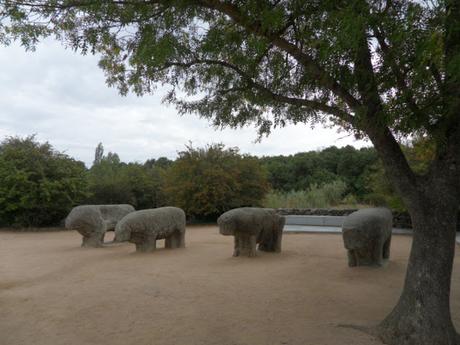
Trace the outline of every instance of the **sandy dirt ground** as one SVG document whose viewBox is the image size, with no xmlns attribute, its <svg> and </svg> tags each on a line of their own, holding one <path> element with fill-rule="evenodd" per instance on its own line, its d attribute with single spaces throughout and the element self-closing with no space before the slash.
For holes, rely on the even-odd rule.
<svg viewBox="0 0 460 345">
<path fill-rule="evenodd" d="M 257 258 L 232 257 L 232 238 L 219 235 L 216 226 L 188 227 L 186 240 L 187 248 L 171 250 L 160 249 L 152 254 L 136 254 L 133 245 L 128 243 L 96 249 L 80 248 L 81 238 L 77 232 L 20 233 L 0 232 L 0 345 L 32 344 L 37 345 L 131 345 L 218 345 L 369 345 L 381 343 L 366 334 L 344 325 L 374 326 L 389 312 L 396 302 L 402 287 L 411 238 L 406 236 L 395 236 L 392 242 L 392 259 L 385 268 L 348 268 L 341 235 L 311 234 L 286 234 L 283 239 L 283 250 L 282 254 L 260 253 Z M 453 278 L 452 307 L 454 322 L 460 329 L 460 254 L 457 253 Z"/>
</svg>

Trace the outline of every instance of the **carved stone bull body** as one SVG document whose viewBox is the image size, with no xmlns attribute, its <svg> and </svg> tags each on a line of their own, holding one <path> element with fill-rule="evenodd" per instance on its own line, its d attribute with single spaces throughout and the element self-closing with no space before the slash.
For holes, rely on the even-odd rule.
<svg viewBox="0 0 460 345">
<path fill-rule="evenodd" d="M 120 204 L 116 205 L 83 205 L 73 208 L 65 220 L 65 228 L 76 230 L 83 236 L 82 243 L 82 247 L 101 247 L 103 243 L 105 233 L 108 230 L 114 229 L 117 223 L 125 216 L 135 210 L 133 206 L 126 204 Z"/>
<path fill-rule="evenodd" d="M 385 260 L 389 259 L 392 231 L 392 215 L 391 211 L 385 208 L 369 208 L 356 211 L 349 215 L 343 223 L 342 230 L 344 245 L 348 253 L 348 264 L 350 267 L 359 266 L 382 266 Z"/>
<path fill-rule="evenodd" d="M 161 208 L 142 210 L 131 213 L 122 219 L 117 225 L 115 229 L 115 242 L 128 241 L 136 245 L 136 251 L 141 252 L 153 252 L 156 248 L 156 241 L 160 239 L 165 239 L 165 247 L 170 249 L 185 247 L 185 236 L 186 216 L 182 209 L 174 207 L 161 207 Z"/>
<path fill-rule="evenodd" d="M 258 243 L 258 250 L 270 252 L 280 252 L 281 248 L 282 234 L 285 221 L 285 218 L 277 214 L 274 209 L 245 207 L 231 210 L 221 215 L 218 219 L 219 230 L 222 235 L 227 235 L 234 236 L 234 249 L 233 256 L 247 255 L 248 256 L 256 256 L 256 247 Z"/>
</svg>

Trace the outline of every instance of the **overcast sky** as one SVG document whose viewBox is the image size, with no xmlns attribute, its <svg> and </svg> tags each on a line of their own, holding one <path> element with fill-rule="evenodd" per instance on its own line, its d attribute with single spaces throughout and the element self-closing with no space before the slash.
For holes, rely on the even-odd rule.
<svg viewBox="0 0 460 345">
<path fill-rule="evenodd" d="M 13 135 L 25 136 L 35 133 L 40 141 L 48 141 L 57 149 L 90 165 L 94 157 L 94 148 L 101 141 L 106 151 L 117 152 L 122 160 L 142 162 L 149 158 L 164 156 L 175 159 L 177 151 L 181 151 L 190 140 L 195 147 L 220 142 L 228 146 L 238 146 L 242 152 L 257 155 L 287 155 L 310 150 L 315 150 L 334 145 L 339 146 L 352 145 L 357 147 L 370 146 L 369 142 L 355 141 L 352 136 L 319 126 L 313 129 L 306 125 L 293 125 L 274 130 L 270 136 L 256 143 L 257 134 L 255 128 L 216 130 L 206 121 L 194 115 L 179 116 L 174 107 L 160 103 L 164 93 L 161 89 L 152 94 L 140 98 L 134 95 L 123 97 L 119 95 L 116 89 L 107 87 L 103 73 L 97 66 L 98 58 L 94 56 L 82 56 L 64 48 L 51 39 L 39 45 L 37 52 L 26 52 L 18 45 L 0 48 L 0 105 L 0 138 Z"/>
</svg>

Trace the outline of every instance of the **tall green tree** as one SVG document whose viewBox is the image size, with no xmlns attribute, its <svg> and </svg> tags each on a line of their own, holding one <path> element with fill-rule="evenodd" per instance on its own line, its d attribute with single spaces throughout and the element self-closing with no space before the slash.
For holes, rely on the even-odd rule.
<svg viewBox="0 0 460 345">
<path fill-rule="evenodd" d="M 362 177 L 362 181 L 366 185 L 367 193 L 364 198 L 365 201 L 376 205 L 384 205 L 396 210 L 406 211 L 406 208 L 401 198 L 396 192 L 383 168 L 382 163 L 379 161 L 367 168 Z M 414 171 L 420 174 L 425 174 L 429 168 L 430 163 L 433 159 L 435 152 L 435 148 L 432 142 L 426 138 L 415 138 L 410 142 L 401 146 L 404 153 L 407 158 L 409 164 Z"/>
<path fill-rule="evenodd" d="M 271 127 L 300 122 L 316 124 L 329 121 L 370 140 L 377 151 L 388 175 L 411 215 L 415 233 L 402 296 L 394 309 L 377 328 L 378 335 L 388 344 L 459 344 L 460 340 L 452 323 L 449 304 L 451 276 L 455 246 L 456 215 L 460 202 L 460 6 L 459 0 L 326 0 L 322 1 L 276 0 L 116 0 L 47 0 L 14 1 L 4 0 L 1 7 L 3 43 L 18 38 L 29 49 L 43 36 L 54 34 L 68 45 L 84 53 L 95 52 L 102 54 L 100 65 L 106 72 L 109 85 L 117 85 L 123 94 L 131 90 L 139 94 L 151 92 L 157 83 L 170 84 L 172 88 L 167 98 L 183 113 L 197 112 L 217 126 L 241 126 L 253 123 L 259 126 L 261 134 L 269 132 Z M 435 144 L 435 154 L 426 173 L 418 173 L 411 169 L 397 139 L 414 134 L 428 136 Z M 180 98 L 177 89 L 196 96 L 190 100 Z"/>
<path fill-rule="evenodd" d="M 313 184 L 322 185 L 339 179 L 345 181 L 347 185 L 347 191 L 362 199 L 364 195 L 368 192 L 363 179 L 368 168 L 378 161 L 377 154 L 373 148 L 363 148 L 358 150 L 350 146 L 339 148 L 332 146 L 321 151 L 313 151 L 298 153 L 294 155 L 286 156 L 282 156 L 262 157 L 261 161 L 268 171 L 270 183 L 275 190 L 287 192 L 295 190 L 297 191 L 309 189 Z"/>
<path fill-rule="evenodd" d="M 83 162 L 77 161 L 59 152 L 55 151 L 49 143 L 40 143 L 32 136 L 24 138 L 14 137 L 5 138 L 0 144 L 0 224 L 4 225 L 25 226 L 46 226 L 58 224 L 68 213 L 72 207 L 76 205 L 87 196 L 86 169 Z"/>
<path fill-rule="evenodd" d="M 95 150 L 95 157 L 93 163 L 93 165 L 99 164 L 102 160 L 104 156 L 104 148 L 102 143 L 100 142 L 97 146 Z"/>
<path fill-rule="evenodd" d="M 96 147 L 95 156 L 99 157 L 88 172 L 87 177 L 90 195 L 85 201 L 89 203 L 100 204 L 108 204 L 127 203 L 132 205 L 137 209 L 143 209 L 164 206 L 165 198 L 162 193 L 162 189 L 164 169 L 161 165 L 165 158 L 156 160 L 149 160 L 145 164 L 135 163 L 122 163 L 117 153 L 109 152 L 105 155 L 103 155 L 102 143 Z"/>
<path fill-rule="evenodd" d="M 154 158 L 148 159 L 144 162 L 144 166 L 149 168 L 156 167 L 166 168 L 170 167 L 173 162 L 173 161 L 169 159 L 166 157 L 160 157 L 157 159 Z"/>
<path fill-rule="evenodd" d="M 94 164 L 89 170 L 87 176 L 90 194 L 90 196 L 87 200 L 87 203 L 100 204 L 117 204 L 124 203 L 133 204 L 134 200 L 130 185 L 128 180 L 124 178 L 125 175 L 123 171 L 126 166 L 126 163 L 121 163 L 119 158 L 116 153 L 109 152 L 106 156 L 102 156 L 98 162 Z M 98 149 L 96 148 L 96 153 Z"/>
<path fill-rule="evenodd" d="M 188 215 L 200 219 L 211 218 L 215 219 L 224 212 L 237 207 L 250 206 L 260 206 L 263 199 L 269 188 L 266 171 L 262 167 L 257 159 L 253 157 L 239 154 L 238 149 L 234 148 L 226 148 L 220 144 L 215 144 L 196 149 L 189 145 L 185 151 L 179 152 L 179 156 L 169 169 L 165 177 L 164 191 L 170 204 L 183 208 Z"/>
</svg>

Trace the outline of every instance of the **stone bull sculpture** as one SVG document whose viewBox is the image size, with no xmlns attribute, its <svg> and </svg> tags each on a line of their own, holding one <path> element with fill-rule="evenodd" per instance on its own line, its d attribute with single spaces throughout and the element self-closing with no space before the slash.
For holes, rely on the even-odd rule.
<svg viewBox="0 0 460 345">
<path fill-rule="evenodd" d="M 115 242 L 128 241 L 136 245 L 136 251 L 141 252 L 153 252 L 156 248 L 156 240 L 165 239 L 165 248 L 173 249 L 185 247 L 185 232 L 186 218 L 185 213 L 182 209 L 174 207 L 161 207 L 161 208 L 142 210 L 131 213 L 122 219 L 117 225 L 115 229 Z"/>
<path fill-rule="evenodd" d="M 121 204 L 117 205 L 83 205 L 73 208 L 65 220 L 65 227 L 68 229 L 76 230 L 83 236 L 82 243 L 82 247 L 101 247 L 103 243 L 105 233 L 108 230 L 114 229 L 118 221 L 131 212 L 135 211 L 133 206 L 126 204 Z"/>
<path fill-rule="evenodd" d="M 342 230 L 344 245 L 348 252 L 348 264 L 350 267 L 359 266 L 382 266 L 385 260 L 389 259 L 392 230 L 392 215 L 391 211 L 385 208 L 369 208 L 356 211 L 349 215 L 343 223 Z"/>
<path fill-rule="evenodd" d="M 285 218 L 277 214 L 273 209 L 245 207 L 231 210 L 221 215 L 218 219 L 219 230 L 222 235 L 227 235 L 234 236 L 234 249 L 233 256 L 247 255 L 251 257 L 256 255 L 256 246 L 258 243 L 258 249 L 263 251 L 274 252 L 281 252 L 282 233 L 285 222 Z"/>
</svg>

